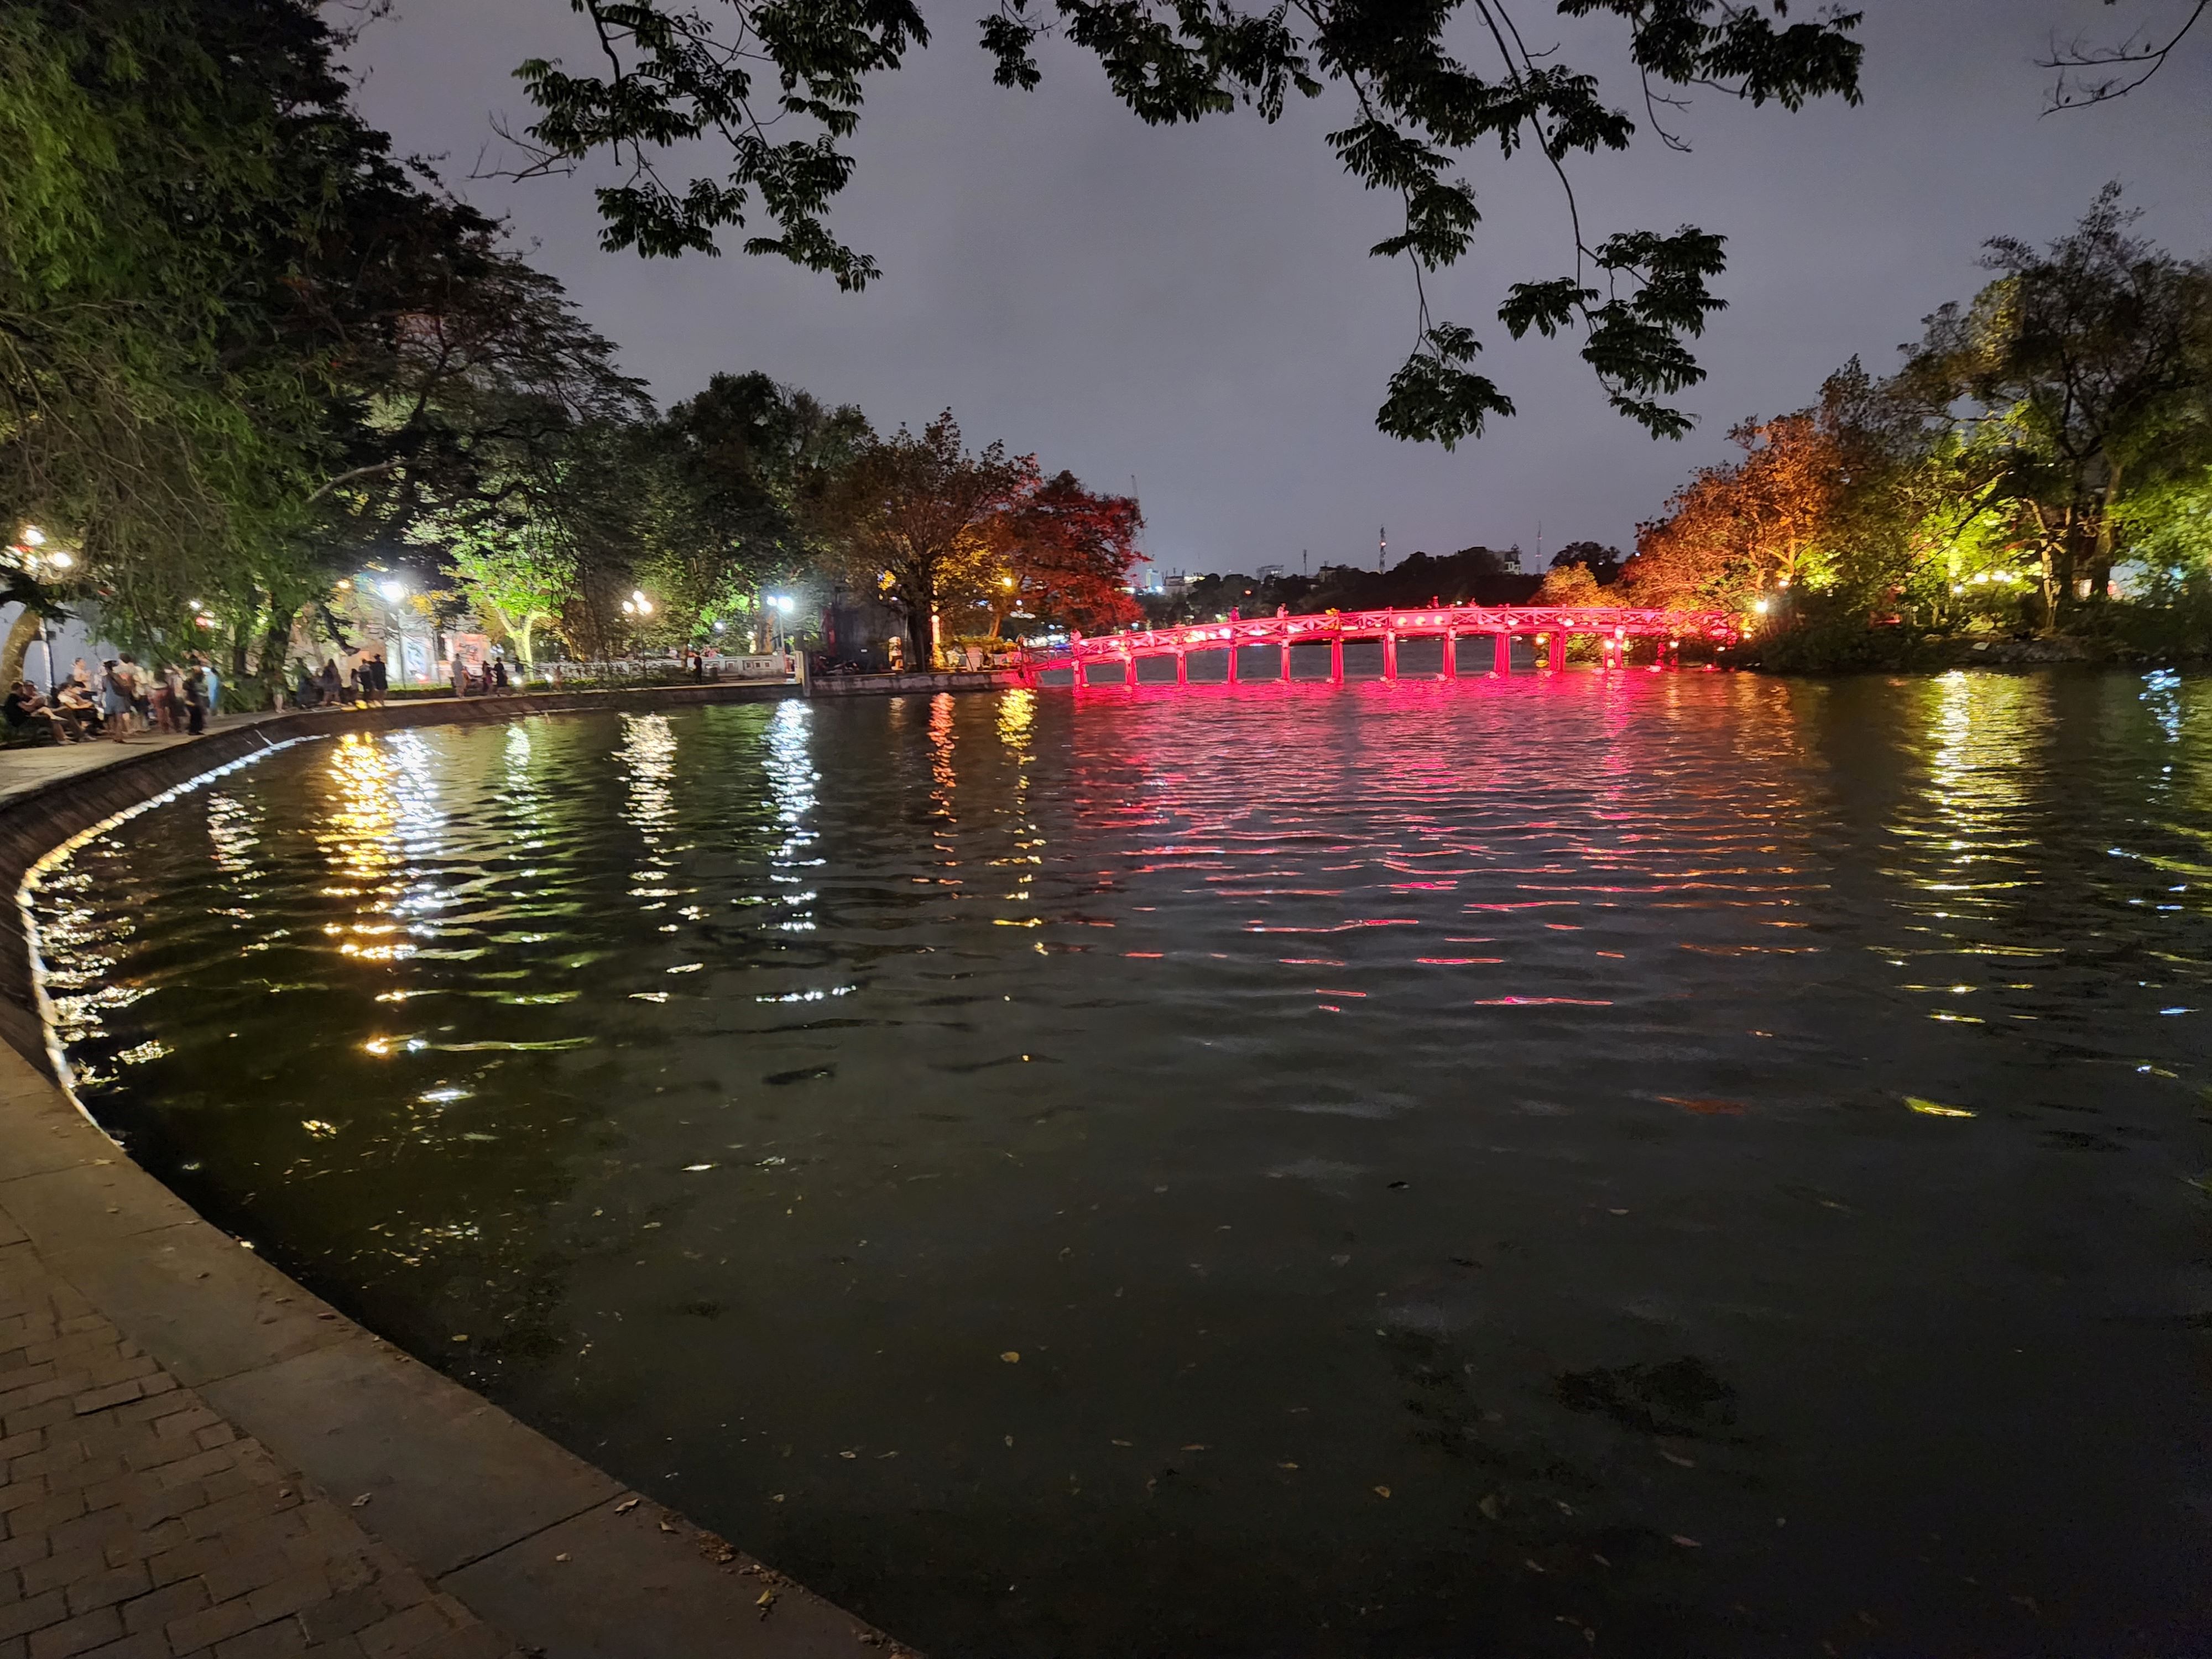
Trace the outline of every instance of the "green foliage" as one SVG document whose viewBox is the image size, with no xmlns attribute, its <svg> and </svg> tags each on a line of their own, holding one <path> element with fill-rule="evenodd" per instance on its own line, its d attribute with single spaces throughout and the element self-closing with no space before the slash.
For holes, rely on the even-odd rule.
<svg viewBox="0 0 2212 1659">
<path fill-rule="evenodd" d="M 1772 665 L 1838 667 L 1917 660 L 1922 634 L 2053 632 L 2133 652 L 2156 640 L 2179 652 L 2201 637 L 2193 598 L 2212 581 L 2212 264 L 2183 260 L 2132 238 L 2116 190 L 2105 191 L 2076 228 L 2041 252 L 2005 238 L 1991 243 L 1985 264 L 1998 274 L 1968 305 L 1939 308 L 1899 375 L 1876 381 L 1856 361 L 1826 382 L 1817 406 L 1735 429 L 1744 459 L 1701 471 L 1640 533 L 1625 580 L 1647 602 L 1766 607 L 1765 659 Z M 1539 325 L 1555 300 L 1534 296 L 1528 311 Z"/>
<path fill-rule="evenodd" d="M 641 391 L 613 368 L 611 346 L 580 322 L 556 284 L 506 251 L 498 226 L 446 195 L 428 173 L 395 163 L 386 138 L 358 119 L 332 63 L 338 40 L 306 0 L 32 0 L 0 13 L 0 521 L 34 520 L 79 552 L 75 586 L 97 605 L 103 630 L 159 656 L 210 641 L 193 626 L 193 600 L 228 624 L 232 679 L 281 672 L 295 617 L 321 615 L 335 580 L 374 551 L 437 526 L 481 550 L 540 494 L 580 426 L 642 415 Z"/>
<path fill-rule="evenodd" d="M 1147 124 L 1187 123 L 1248 106 L 1272 123 L 1293 94 L 1315 99 L 1334 84 L 1349 94 L 1359 118 L 1327 139 L 1349 175 L 1403 202 L 1404 227 L 1370 252 L 1410 261 L 1419 295 L 1419 345 L 1394 377 L 1377 424 L 1394 436 L 1455 445 L 1513 407 L 1491 382 L 1466 367 L 1478 346 L 1467 328 L 1431 318 L 1420 275 L 1453 266 L 1469 251 L 1480 218 L 1474 187 L 1454 173 L 1470 152 L 1492 144 L 1505 161 L 1528 147 L 1554 171 L 1576 208 L 1565 164 L 1573 155 L 1628 149 L 1638 129 L 1594 74 L 1528 46 L 1506 0 L 1341 0 L 1324 7 L 1137 3 L 1137 0 L 1004 0 L 980 27 L 999 85 L 1030 90 L 1042 82 L 1036 42 L 1054 31 L 1097 58 L 1115 94 Z M 623 183 L 599 191 L 605 245 L 654 255 L 716 251 L 718 233 L 757 211 L 776 234 L 750 238 L 744 251 L 782 256 L 857 289 L 879 274 L 873 260 L 837 241 L 823 216 L 854 167 L 839 144 L 855 132 L 868 76 L 895 71 L 929 33 L 908 0 L 732 0 L 719 22 L 673 0 L 573 0 L 594 26 L 605 59 L 585 72 L 534 58 L 519 71 L 539 117 L 522 137 L 528 173 L 571 170 L 589 158 L 610 155 L 626 169 Z M 1588 241 L 1577 209 L 1568 254 L 1576 275 L 1514 287 L 1502 312 L 1513 332 L 1581 326 L 1585 356 L 1616 410 L 1659 436 L 1680 437 L 1692 419 L 1663 400 L 1703 378 L 1687 344 L 1720 303 L 1706 285 L 1722 271 L 1721 238 L 1688 227 L 1670 237 L 1640 229 Z M 1668 88 L 1701 88 L 1794 110 L 1815 96 L 1859 97 L 1858 13 L 1831 9 L 1814 20 L 1783 22 L 1787 8 L 1718 0 L 1558 0 L 1562 14 L 1618 21 L 1657 139 L 1686 149 L 1656 118 Z M 727 173 L 678 182 L 660 169 L 703 138 L 726 160 Z M 770 120 L 805 117 L 817 131 L 774 144 L 763 136 Z M 1482 62 L 1462 61 L 1446 38 L 1473 41 Z"/>
<path fill-rule="evenodd" d="M 2131 236 L 2118 186 L 2106 186 L 2075 231 L 2041 253 L 2013 238 L 1993 240 L 1983 263 L 1998 274 L 1966 308 L 1948 304 L 1932 316 L 1899 383 L 1929 410 L 1931 425 L 1959 438 L 1954 463 L 1962 484 L 1977 492 L 1976 510 L 2002 515 L 2034 559 L 2045 611 L 2059 617 L 2080 602 L 2081 586 L 2101 597 L 2110 580 L 2129 489 L 2199 467 L 2212 450 L 2212 266 L 2180 260 Z"/>
<path fill-rule="evenodd" d="M 1489 415 L 1512 416 L 1515 407 L 1488 378 L 1474 373 L 1466 367 L 1481 349 L 1469 329 L 1446 323 L 1428 328 L 1423 345 L 1391 379 L 1389 396 L 1376 415 L 1378 428 L 1401 440 L 1437 441 L 1450 451 L 1462 441 L 1479 436 Z"/>
</svg>

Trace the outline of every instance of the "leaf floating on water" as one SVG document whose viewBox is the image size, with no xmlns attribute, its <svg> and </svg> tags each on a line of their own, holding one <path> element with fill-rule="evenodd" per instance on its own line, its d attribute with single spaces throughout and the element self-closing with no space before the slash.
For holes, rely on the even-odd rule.
<svg viewBox="0 0 2212 1659">
<path fill-rule="evenodd" d="M 1387 1499 L 1391 1497 L 1391 1488 L 1385 1485 L 1377 1485 L 1372 1489 L 1378 1497 Z"/>
<path fill-rule="evenodd" d="M 1494 1522 L 1502 1519 L 1502 1504 L 1498 1494 L 1492 1493 L 1486 1495 L 1478 1502 L 1477 1508 L 1487 1518 Z"/>
<path fill-rule="evenodd" d="M 1703 1547 L 1698 1540 L 1680 1534 L 1674 1534 L 1670 1540 L 1680 1547 L 1689 1548 L 1698 1548 Z"/>
<path fill-rule="evenodd" d="M 1662 1096 L 1660 1099 L 1695 1115 L 1742 1115 L 1747 1109 L 1742 1103 L 1715 1097 L 1682 1097 Z"/>
<path fill-rule="evenodd" d="M 1185 1445 L 1180 1449 L 1185 1452 L 1202 1452 L 1208 1449 L 1208 1446 L 1202 1443 L 1195 1443 Z"/>
<path fill-rule="evenodd" d="M 1972 1118 L 1977 1115 L 1972 1110 L 1949 1106 L 1918 1097 L 1908 1096 L 1904 1098 L 1909 1109 L 1917 1114 L 1948 1118 Z"/>
<path fill-rule="evenodd" d="M 684 1166 L 684 1172 L 702 1172 L 711 1170 L 717 1166 L 712 1162 L 707 1162 Z"/>
<path fill-rule="evenodd" d="M 1686 1468 L 1693 1468 L 1697 1466 L 1692 1460 L 1662 1448 L 1659 1451 L 1659 1455 L 1669 1462 Z"/>
<path fill-rule="evenodd" d="M 1002 1362 L 1009 1364 L 1018 1364 L 1020 1358 L 1018 1351 L 1009 1350 L 1001 1352 L 999 1356 Z"/>
</svg>

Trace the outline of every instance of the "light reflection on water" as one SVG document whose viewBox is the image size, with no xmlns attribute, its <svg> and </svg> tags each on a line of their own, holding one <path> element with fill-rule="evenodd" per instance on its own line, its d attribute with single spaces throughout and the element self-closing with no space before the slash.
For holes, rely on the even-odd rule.
<svg viewBox="0 0 2212 1659">
<path fill-rule="evenodd" d="M 1576 676 L 1487 684 L 1104 690 L 574 719 L 302 745 L 128 823 L 50 875 L 37 901 L 58 1016 L 93 1109 L 186 1196 L 388 1334 L 805 1580 L 939 1654 L 2186 1651 L 2212 1638 L 2205 1603 L 2206 1119 L 2212 682 L 2161 674 L 1783 684 L 1737 676 Z"/>
</svg>

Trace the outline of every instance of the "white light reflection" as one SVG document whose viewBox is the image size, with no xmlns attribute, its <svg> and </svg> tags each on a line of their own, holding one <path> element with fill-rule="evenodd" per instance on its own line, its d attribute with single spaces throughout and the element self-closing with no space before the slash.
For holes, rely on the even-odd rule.
<svg viewBox="0 0 2212 1659">
<path fill-rule="evenodd" d="M 1002 695 L 997 712 L 996 732 L 1014 769 L 1011 797 L 1004 815 L 1013 836 L 1013 849 L 1009 854 L 989 860 L 994 866 L 1015 870 L 1011 888 L 1003 896 L 1008 901 L 1025 904 L 1035 902 L 1036 867 L 1042 866 L 1044 839 L 1030 816 L 1030 769 L 1035 759 L 1034 742 L 1036 696 L 1033 690 L 1016 688 Z"/>
<path fill-rule="evenodd" d="M 819 777 L 811 757 L 812 710 L 805 702 L 787 701 L 779 703 L 765 727 L 765 769 L 779 840 L 769 854 L 770 881 L 795 885 L 807 879 L 795 872 L 820 866 L 822 860 L 806 856 L 818 838 L 806 821 L 817 804 Z M 790 908 L 790 915 L 762 924 L 768 931 L 811 932 L 817 926 L 810 907 L 817 896 L 811 889 L 775 896 L 770 901 Z"/>
<path fill-rule="evenodd" d="M 664 714 L 622 715 L 623 742 L 619 756 L 628 776 L 628 794 L 623 815 L 644 843 L 646 856 L 640 868 L 631 871 L 630 896 L 646 901 L 640 908 L 647 913 L 664 909 L 668 899 L 681 896 L 684 890 L 671 884 L 676 854 L 683 849 L 672 842 L 678 821 L 673 792 L 678 747 L 675 732 Z"/>
<path fill-rule="evenodd" d="M 2046 684 L 2035 678 L 1957 671 L 1940 677 L 1928 687 L 1924 779 L 1907 791 L 1891 830 L 1903 850 L 1901 908 L 1916 917 L 1911 944 L 1879 947 L 1887 959 L 1971 958 L 1987 971 L 1975 980 L 1961 962 L 1929 967 L 1929 981 L 1901 988 L 1948 1005 L 1978 990 L 1996 991 L 1988 976 L 2001 958 L 2008 975 L 2024 972 L 2019 959 L 2041 957 L 2055 949 L 2021 945 L 2018 914 L 2045 878 L 2042 862 L 2044 804 L 2037 798 L 2037 781 L 2048 775 L 2042 754 L 2053 718 Z M 1952 1024 L 1982 1024 L 1984 1016 L 1953 1006 L 1938 1006 L 1929 1017 Z"/>
<path fill-rule="evenodd" d="M 335 741 L 326 772 L 331 788 L 329 804 L 315 822 L 313 836 L 337 879 L 325 894 L 363 900 L 352 921 L 325 929 L 340 939 L 340 954 L 365 962 L 389 963 L 411 957 L 440 932 L 434 914 L 452 902 L 427 873 L 441 854 L 446 820 L 439 802 L 436 756 L 420 733 L 406 732 L 378 736 L 344 733 Z"/>
</svg>

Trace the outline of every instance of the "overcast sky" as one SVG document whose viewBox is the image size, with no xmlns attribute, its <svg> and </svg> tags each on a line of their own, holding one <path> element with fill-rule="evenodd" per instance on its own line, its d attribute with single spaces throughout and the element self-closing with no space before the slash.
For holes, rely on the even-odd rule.
<svg viewBox="0 0 2212 1659">
<path fill-rule="evenodd" d="M 1111 96 L 1093 59 L 1048 47 L 1038 93 L 998 89 L 975 40 L 983 0 L 922 0 L 936 44 L 873 86 L 856 148 L 861 166 L 832 223 L 883 265 L 883 279 L 860 296 L 784 264 L 736 255 L 658 262 L 599 251 L 589 179 L 471 180 L 496 115 L 528 118 L 511 70 L 526 56 L 588 55 L 566 0 L 401 0 L 354 50 L 362 109 L 407 152 L 439 155 L 456 187 L 511 227 L 665 404 L 690 394 L 714 371 L 760 369 L 835 403 L 858 402 L 882 430 L 952 408 L 972 441 L 1000 438 L 1099 487 L 1139 487 L 1161 572 L 1375 559 L 1377 527 L 1389 526 L 1392 561 L 1411 551 L 1596 539 L 1624 545 L 1691 468 L 1725 455 L 1731 423 L 1809 403 L 1824 375 L 1855 353 L 1883 371 L 1929 310 L 1977 287 L 1979 243 L 2001 233 L 2042 241 L 2063 233 L 2108 179 L 2123 182 L 2148 235 L 2190 254 L 2212 246 L 2212 35 L 2189 42 L 2160 77 L 2123 103 L 2043 117 L 2047 75 L 2033 62 L 2051 37 L 2180 15 L 2184 0 L 1865 0 L 1865 104 L 1789 113 L 1705 94 L 1680 122 L 1692 155 L 1648 143 L 1573 167 L 1586 224 L 1595 232 L 1695 223 L 1729 237 L 1728 301 L 1700 349 L 1711 377 L 1684 400 L 1702 423 L 1685 442 L 1656 442 L 1613 415 L 1571 344 L 1509 342 L 1493 314 L 1506 283 L 1571 269 L 1562 194 L 1541 165 L 1473 155 L 1466 166 L 1486 217 L 1472 257 L 1431 286 L 1437 314 L 1473 326 L 1489 346 L 1481 362 L 1521 411 L 1454 454 L 1378 434 L 1372 416 L 1415 330 L 1410 276 L 1364 249 L 1395 230 L 1389 203 L 1345 178 L 1321 138 L 1345 113 L 1327 97 L 1270 127 L 1249 112 L 1175 130 L 1146 128 Z M 1568 61 L 1607 73 L 1625 103 L 1618 30 L 1553 21 L 1547 0 L 1521 0 L 1524 33 L 1564 43 Z"/>
</svg>

